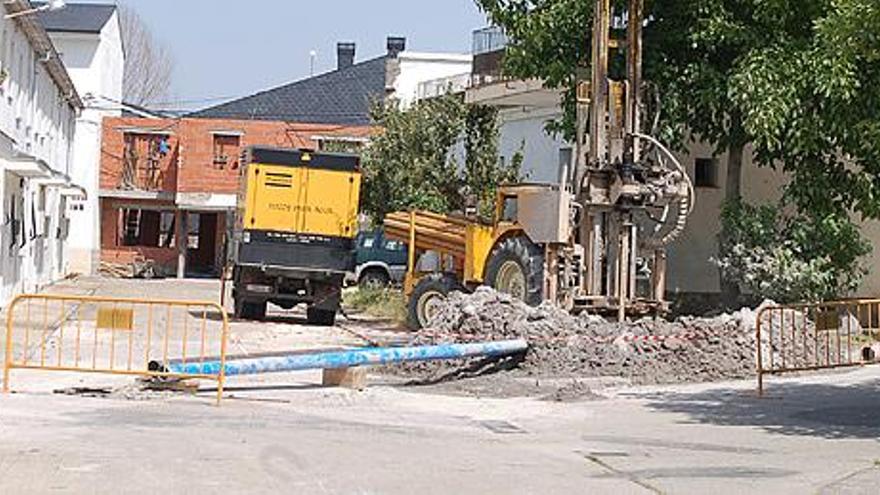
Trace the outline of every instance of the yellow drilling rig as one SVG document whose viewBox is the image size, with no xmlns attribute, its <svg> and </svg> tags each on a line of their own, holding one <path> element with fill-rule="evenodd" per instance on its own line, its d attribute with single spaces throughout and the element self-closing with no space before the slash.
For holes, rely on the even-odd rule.
<svg viewBox="0 0 880 495">
<path fill-rule="evenodd" d="M 684 168 L 666 146 L 643 130 L 642 30 L 645 22 L 643 0 L 629 0 L 626 10 L 614 13 L 610 0 L 595 0 L 590 79 L 578 81 L 577 164 L 563 175 L 567 180 L 561 184 L 518 184 L 499 187 L 493 223 L 486 224 L 468 216 L 442 215 L 419 211 L 392 213 L 384 221 L 387 237 L 409 243 L 409 264 L 404 289 L 409 298 L 409 325 L 416 328 L 426 325 L 441 301 L 453 290 L 469 290 L 484 284 L 536 306 L 546 300 L 573 312 L 587 311 L 614 315 L 622 321 L 628 315 L 665 311 L 666 246 L 682 233 L 694 205 L 694 187 Z M 429 271 L 420 271 L 418 260 L 426 252 L 436 253 L 440 265 Z M 614 57 L 624 60 L 625 72 L 612 78 L 608 61 Z M 611 29 L 612 20 L 620 29 Z"/>
</svg>

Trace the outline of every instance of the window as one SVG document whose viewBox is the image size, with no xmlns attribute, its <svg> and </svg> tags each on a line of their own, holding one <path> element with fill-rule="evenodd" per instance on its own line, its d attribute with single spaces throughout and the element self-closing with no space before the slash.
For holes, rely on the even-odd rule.
<svg viewBox="0 0 880 495">
<path fill-rule="evenodd" d="M 157 247 L 170 248 L 174 246 L 175 214 L 169 211 L 148 210 L 124 208 L 119 210 L 121 223 L 119 230 L 118 245 L 123 246 Z"/>
<path fill-rule="evenodd" d="M 718 160 L 714 158 L 699 158 L 695 160 L 695 186 L 702 188 L 719 188 L 718 175 Z"/>
<path fill-rule="evenodd" d="M 124 140 L 123 159 L 123 165 L 120 180 L 119 187 L 123 189 L 136 189 L 152 191 L 158 190 L 162 184 L 164 170 L 168 168 L 168 158 L 171 148 L 168 135 L 161 134 L 126 132 L 122 135 Z"/>
<path fill-rule="evenodd" d="M 558 180 L 561 184 L 567 183 L 571 173 L 573 153 L 573 149 L 569 147 L 559 149 L 559 157 Z"/>
<path fill-rule="evenodd" d="M 503 206 L 500 220 L 503 222 L 516 222 L 518 218 L 518 198 L 515 196 L 505 196 L 503 199 Z"/>
<path fill-rule="evenodd" d="M 240 146 L 240 135 L 214 133 L 213 138 L 213 163 L 215 167 L 222 169 L 229 167 L 236 168 L 236 159 L 238 155 Z"/>
<path fill-rule="evenodd" d="M 190 214 L 187 219 L 187 249 L 192 250 L 199 250 L 199 245 L 201 226 L 201 214 Z"/>
<path fill-rule="evenodd" d="M 385 244 L 385 249 L 389 251 L 401 251 L 405 250 L 405 245 L 399 241 L 393 240 L 387 240 Z"/>
</svg>

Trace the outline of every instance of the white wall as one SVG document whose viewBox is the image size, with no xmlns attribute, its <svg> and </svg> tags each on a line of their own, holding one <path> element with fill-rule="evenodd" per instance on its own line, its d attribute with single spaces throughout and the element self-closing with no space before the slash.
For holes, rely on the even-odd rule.
<svg viewBox="0 0 880 495">
<path fill-rule="evenodd" d="M 718 253 L 717 244 L 720 231 L 720 215 L 725 193 L 724 183 L 727 171 L 727 154 L 718 157 L 719 189 L 696 188 L 697 198 L 695 210 L 683 235 L 670 247 L 668 261 L 668 287 L 670 291 L 715 293 L 720 291 L 719 271 L 711 261 Z M 781 172 L 755 165 L 752 160 L 751 150 L 747 147 L 743 168 L 742 193 L 745 200 L 753 204 L 775 203 L 780 200 L 788 178 Z M 862 297 L 880 297 L 880 271 L 876 267 L 880 266 L 880 221 L 855 221 L 861 228 L 862 234 L 875 250 L 863 261 L 869 271 L 855 295 Z M 679 157 L 693 178 L 695 158 L 712 158 L 712 148 L 700 143 L 690 146 L 690 152 Z"/>
<path fill-rule="evenodd" d="M 70 236 L 70 256 L 71 270 L 80 273 L 94 273 L 99 266 L 100 250 L 100 236 L 98 192 L 102 118 L 122 115 L 119 110 L 87 108 L 77 120 L 72 179 L 86 189 L 87 197 L 72 198 L 68 207 L 70 217 L 77 228 L 72 230 Z M 122 101 L 123 93 L 124 56 L 117 13 L 115 12 L 99 34 L 57 32 L 50 35 L 79 93 L 105 97 L 115 101 Z M 116 107 L 109 101 L 100 106 Z"/>
<path fill-rule="evenodd" d="M 18 293 L 36 290 L 66 274 L 65 241 L 57 237 L 57 227 L 64 222 L 64 201 L 60 187 L 43 182 L 20 171 L 18 162 L 27 156 L 30 163 L 40 162 L 56 173 L 68 174 L 72 172 L 71 158 L 75 127 L 76 111 L 48 73 L 41 58 L 14 21 L 3 19 L 0 14 L 0 69 L 8 75 L 0 86 L 0 221 L 0 306 Z M 11 242 L 13 210 L 17 220 L 24 220 L 25 236 L 13 246 Z"/>
<path fill-rule="evenodd" d="M 720 216 L 725 194 L 724 184 L 727 172 L 727 153 L 717 157 L 717 168 L 718 188 L 696 188 L 696 204 L 695 209 L 682 236 L 669 246 L 667 286 L 670 292 L 684 292 L 715 293 L 720 292 L 720 279 L 718 269 L 711 261 L 718 255 L 718 236 L 720 232 Z M 752 163 L 750 149 L 746 149 L 743 169 L 742 192 L 745 201 L 753 203 L 775 202 L 779 200 L 786 181 L 783 175 L 770 169 L 757 167 Z M 679 160 L 687 168 L 689 175 L 693 178 L 695 174 L 695 160 L 699 158 L 713 158 L 713 148 L 703 143 L 691 144 L 689 153 L 679 155 Z"/>
<path fill-rule="evenodd" d="M 472 56 L 461 54 L 425 53 L 404 51 L 398 55 L 397 60 L 399 64 L 399 73 L 393 83 L 394 95 L 404 107 L 417 100 L 419 93 L 419 85 L 425 82 L 470 73 L 472 60 Z"/>
<path fill-rule="evenodd" d="M 69 171 L 69 145 L 73 138 L 75 111 L 68 103 L 45 69 L 22 32 L 12 20 L 0 19 L 0 69 L 9 73 L 4 83 L 0 85 L 0 130 L 15 142 L 16 148 L 48 163 L 55 169 L 65 173 Z"/>
<path fill-rule="evenodd" d="M 534 109 L 506 109 L 499 112 L 499 155 L 509 164 L 514 156 L 521 151 L 523 157 L 522 172 L 527 182 L 558 183 L 560 178 L 560 150 L 572 148 L 561 137 L 548 134 L 545 130 L 547 122 L 560 117 L 558 110 Z"/>
</svg>

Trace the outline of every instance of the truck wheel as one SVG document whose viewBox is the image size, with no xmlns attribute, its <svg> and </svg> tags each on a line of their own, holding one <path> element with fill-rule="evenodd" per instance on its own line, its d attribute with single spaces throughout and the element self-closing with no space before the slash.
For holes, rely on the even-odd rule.
<svg viewBox="0 0 880 495">
<path fill-rule="evenodd" d="M 366 269 L 361 275 L 358 285 L 360 289 L 372 290 L 385 288 L 390 284 L 390 276 L 383 270 L 376 268 Z"/>
<path fill-rule="evenodd" d="M 320 326 L 332 326 L 335 324 L 336 314 L 336 310 L 331 310 L 309 307 L 307 310 L 307 322 L 310 324 Z"/>
<path fill-rule="evenodd" d="M 537 306 L 543 302 L 543 292 L 545 261 L 544 251 L 525 237 L 519 236 L 504 239 L 495 247 L 490 255 L 486 270 L 485 284 L 500 292 L 510 295 L 532 306 Z"/>
<path fill-rule="evenodd" d="M 427 327 L 431 319 L 436 313 L 439 307 L 447 298 L 450 293 L 456 290 L 464 290 L 456 277 L 446 274 L 432 274 L 421 279 L 413 290 L 408 303 L 407 322 L 409 329 L 417 330 Z"/>
<path fill-rule="evenodd" d="M 236 319 L 255 320 L 262 320 L 266 317 L 267 303 L 265 302 L 250 302 L 239 298 L 235 298 L 234 305 L 234 316 Z"/>
</svg>

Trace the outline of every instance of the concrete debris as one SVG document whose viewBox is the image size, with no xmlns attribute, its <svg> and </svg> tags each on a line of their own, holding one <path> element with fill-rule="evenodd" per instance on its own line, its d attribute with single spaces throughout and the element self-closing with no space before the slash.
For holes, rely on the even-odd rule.
<svg viewBox="0 0 880 495">
<path fill-rule="evenodd" d="M 755 321 L 761 309 L 774 303 L 767 301 L 756 309 L 746 309 L 712 318 L 683 317 L 673 321 L 649 318 L 621 324 L 593 315 L 574 316 L 549 304 L 533 308 L 489 288 L 479 288 L 472 294 L 454 293 L 435 315 L 428 328 L 416 334 L 415 341 L 420 344 L 469 340 L 496 340 L 524 338 L 530 342 L 530 349 L 518 367 L 519 371 L 535 377 L 620 377 L 637 384 L 701 382 L 750 377 L 755 374 Z M 778 336 L 779 322 L 768 322 L 777 333 L 771 351 L 769 332 L 764 332 L 764 349 L 778 360 L 782 357 Z M 789 345 L 786 352 L 790 362 L 811 360 L 816 351 Z M 455 369 L 446 364 L 412 369 L 419 373 L 431 371 L 448 375 Z"/>
</svg>

